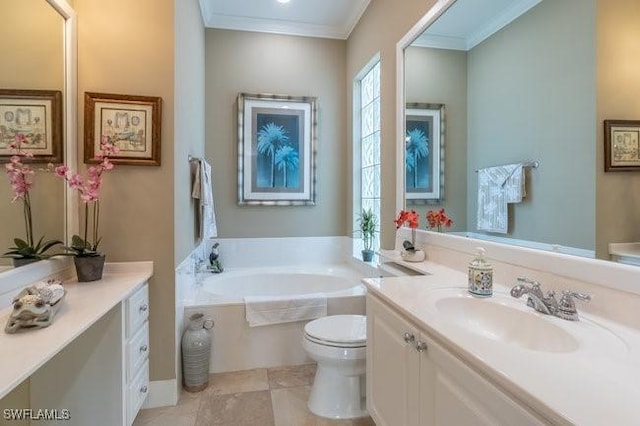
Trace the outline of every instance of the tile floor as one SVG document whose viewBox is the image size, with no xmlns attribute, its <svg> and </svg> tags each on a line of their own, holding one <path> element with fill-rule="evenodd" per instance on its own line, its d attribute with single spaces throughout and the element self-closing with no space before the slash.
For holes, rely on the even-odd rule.
<svg viewBox="0 0 640 426">
<path fill-rule="evenodd" d="M 376 426 L 370 418 L 351 420 L 331 420 L 319 417 L 309 412 L 307 402 L 316 369 L 315 363 L 299 366 L 249 370 L 229 373 L 211 374 L 208 388 L 198 393 L 183 392 L 177 406 L 141 410 L 134 422 L 134 426 Z"/>
</svg>

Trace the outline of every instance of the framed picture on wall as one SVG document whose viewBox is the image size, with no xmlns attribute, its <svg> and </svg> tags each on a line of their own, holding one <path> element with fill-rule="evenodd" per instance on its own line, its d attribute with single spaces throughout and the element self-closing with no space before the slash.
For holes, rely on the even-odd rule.
<svg viewBox="0 0 640 426">
<path fill-rule="evenodd" d="M 417 203 L 421 201 L 426 202 L 435 202 L 443 199 L 444 191 L 444 149 L 445 109 L 444 104 L 420 103 L 410 103 L 406 105 L 405 116 L 405 196 L 408 202 Z"/>
<path fill-rule="evenodd" d="M 33 155 L 22 157 L 21 162 L 40 163 L 61 163 L 63 159 L 62 136 L 62 91 L 38 90 L 22 90 L 0 89 L 0 163 L 7 163 L 13 155 L 17 153 L 13 147 L 17 137 L 22 139 L 19 150 Z"/>
<path fill-rule="evenodd" d="M 299 97 L 278 95 L 241 93 L 238 97 L 238 205 L 275 205 L 280 206 L 303 205 L 315 205 L 315 155 L 317 119 L 317 99 L 313 97 Z"/>
<path fill-rule="evenodd" d="M 640 121 L 630 120 L 604 120 L 605 162 L 605 171 L 635 171 L 640 170 Z"/>
<path fill-rule="evenodd" d="M 161 166 L 161 113 L 162 99 L 158 97 L 107 94 L 86 92 L 85 97 L 84 130 L 84 163 L 95 163 L 100 162 L 94 157 L 100 149 L 100 144 L 103 137 L 107 137 L 111 143 L 119 148 L 119 154 L 110 157 L 111 162 L 115 164 L 157 166 Z"/>
</svg>

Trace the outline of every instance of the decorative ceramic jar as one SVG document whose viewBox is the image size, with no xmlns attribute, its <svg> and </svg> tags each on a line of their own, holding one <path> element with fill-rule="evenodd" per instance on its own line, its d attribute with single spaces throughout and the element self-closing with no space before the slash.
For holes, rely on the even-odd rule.
<svg viewBox="0 0 640 426">
<path fill-rule="evenodd" d="M 103 254 L 96 256 L 74 256 L 74 262 L 77 274 L 78 282 L 89 282 L 99 280 L 102 278 L 106 256 Z"/>
<path fill-rule="evenodd" d="M 197 313 L 189 316 L 189 323 L 182 337 L 182 344 L 183 386 L 186 391 L 191 392 L 197 392 L 203 390 L 208 386 L 209 372 L 209 364 L 211 345 L 211 329 L 215 322 L 210 318 L 205 318 L 202 313 Z"/>
</svg>

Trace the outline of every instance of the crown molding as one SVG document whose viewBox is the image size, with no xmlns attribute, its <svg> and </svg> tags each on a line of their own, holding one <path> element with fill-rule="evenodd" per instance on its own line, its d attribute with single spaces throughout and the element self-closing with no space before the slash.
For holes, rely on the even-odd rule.
<svg viewBox="0 0 640 426">
<path fill-rule="evenodd" d="M 314 37 L 346 40 L 353 30 L 369 5 L 372 0 L 361 0 L 358 6 L 352 10 L 351 14 L 344 22 L 344 24 L 334 25 L 324 25 L 284 20 L 257 18 L 245 16 L 227 15 L 215 13 L 211 6 L 211 2 L 204 0 L 199 0 L 200 8 L 204 23 L 207 28 L 215 28 L 244 31 L 249 31 L 288 35 Z"/>
<path fill-rule="evenodd" d="M 343 27 L 343 32 L 344 36 L 343 39 L 347 39 L 355 28 L 368 7 L 371 1 L 372 0 L 362 0 L 358 8 L 353 9 L 351 16 L 347 20 L 344 29 Z"/>
<path fill-rule="evenodd" d="M 329 26 L 290 21 L 245 17 L 214 14 L 209 14 L 205 20 L 206 27 L 212 28 L 269 33 L 287 35 L 315 37 L 337 39 L 346 39 L 343 29 Z"/>
<path fill-rule="evenodd" d="M 490 21 L 471 34 L 467 39 L 467 50 L 470 50 L 477 45 L 512 22 L 542 1 L 543 0 L 521 0 L 497 15 Z"/>
<path fill-rule="evenodd" d="M 520 0 L 501 12 L 485 23 L 466 37 L 458 37 L 436 34 L 432 34 L 426 33 L 417 38 L 412 44 L 412 46 L 456 50 L 469 51 L 482 42 L 515 20 L 542 1 L 543 0 Z"/>
<path fill-rule="evenodd" d="M 452 50 L 468 51 L 467 42 L 466 38 L 449 36 L 425 34 L 425 35 L 419 37 L 410 45 L 413 47 L 419 47 L 434 48 Z"/>
</svg>

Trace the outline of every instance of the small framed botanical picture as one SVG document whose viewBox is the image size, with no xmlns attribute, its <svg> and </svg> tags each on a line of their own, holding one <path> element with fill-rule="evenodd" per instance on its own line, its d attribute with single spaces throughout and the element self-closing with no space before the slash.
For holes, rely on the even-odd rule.
<svg viewBox="0 0 640 426">
<path fill-rule="evenodd" d="M 119 154 L 109 157 L 113 164 L 159 166 L 161 162 L 161 113 L 162 99 L 158 97 L 94 93 L 86 92 L 85 96 L 84 163 L 97 163 L 96 154 L 100 149 L 100 144 L 103 137 L 107 137 L 111 143 L 119 148 Z"/>
<path fill-rule="evenodd" d="M 635 171 L 640 170 L 640 121 L 632 120 L 604 120 L 605 172 L 616 171 Z"/>
<path fill-rule="evenodd" d="M 21 137 L 20 151 L 33 155 L 22 157 L 21 161 L 35 163 L 59 163 L 63 162 L 62 125 L 62 91 L 40 90 L 24 90 L 0 89 L 0 163 L 6 163 L 17 152 L 13 147 L 17 137 Z"/>
<path fill-rule="evenodd" d="M 317 118 L 316 120 L 317 101 L 315 97 L 296 97 L 292 96 L 242 93 L 238 96 L 238 205 L 272 205 L 283 206 L 315 204 L 315 153 Z"/>
</svg>

